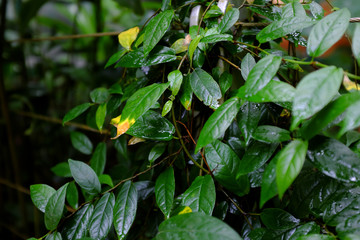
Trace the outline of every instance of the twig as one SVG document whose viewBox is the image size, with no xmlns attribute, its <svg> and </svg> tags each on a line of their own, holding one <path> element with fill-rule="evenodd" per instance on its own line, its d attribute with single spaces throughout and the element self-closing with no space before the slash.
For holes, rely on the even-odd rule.
<svg viewBox="0 0 360 240">
<path fill-rule="evenodd" d="M 17 190 L 17 191 L 25 194 L 30 195 L 30 191 L 26 188 L 20 185 L 12 183 L 6 179 L 0 178 L 0 184 L 2 184 L 13 189 Z"/>
<path fill-rule="evenodd" d="M 203 13 L 199 22 L 197 34 L 198 35 L 200 30 L 202 21 L 203 21 L 204 17 L 209 9 L 210 9 L 211 5 L 217 0 L 212 0 L 208 6 Z"/>
<path fill-rule="evenodd" d="M 229 60 L 224 57 L 219 55 L 218 57 L 220 58 L 235 68 L 241 72 L 241 68 L 233 63 Z"/>
<path fill-rule="evenodd" d="M 30 112 L 16 111 L 15 113 L 23 116 L 41 120 L 54 123 L 61 124 L 62 124 L 62 120 L 60 119 L 46 116 Z M 72 122 L 66 122 L 64 125 L 68 126 L 72 126 L 83 130 L 94 132 L 106 135 L 110 135 L 110 132 L 107 130 L 106 129 L 101 131 L 101 132 L 98 130 L 90 127 L 86 125 Z"/>
<path fill-rule="evenodd" d="M 0 222 L 0 226 L 1 226 L 5 228 L 18 237 L 22 239 L 28 239 L 28 237 L 22 234 L 19 230 L 14 227 L 7 224 L 3 223 Z"/>
</svg>

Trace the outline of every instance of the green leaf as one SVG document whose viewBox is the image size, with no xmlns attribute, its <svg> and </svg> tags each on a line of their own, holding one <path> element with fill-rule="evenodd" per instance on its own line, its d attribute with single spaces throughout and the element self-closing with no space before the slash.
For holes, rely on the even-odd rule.
<svg viewBox="0 0 360 240">
<path fill-rule="evenodd" d="M 180 89 L 183 79 L 182 73 L 178 70 L 173 70 L 175 71 L 170 72 L 168 76 L 168 81 L 170 84 L 170 90 L 172 91 L 172 95 L 176 96 L 178 93 Z"/>
<path fill-rule="evenodd" d="M 330 14 L 321 20 L 313 27 L 311 31 L 308 39 L 307 52 L 309 56 L 314 57 L 318 57 L 324 53 L 342 37 L 346 30 L 349 24 L 349 20 L 351 15 L 348 9 L 344 8 L 344 9 L 339 10 Z"/>
<path fill-rule="evenodd" d="M 125 54 L 128 52 L 127 49 L 123 49 L 113 54 L 109 59 L 106 64 L 104 68 L 105 69 L 114 64 Z"/>
<path fill-rule="evenodd" d="M 214 43 L 224 41 L 231 41 L 233 40 L 233 36 L 229 34 L 213 34 L 202 38 L 200 42 L 203 43 Z"/>
<path fill-rule="evenodd" d="M 310 17 L 297 16 L 295 17 L 282 18 L 281 20 L 275 21 L 273 22 L 262 30 L 256 35 L 256 39 L 261 43 L 263 43 L 282 37 L 287 35 L 296 31 L 303 30 L 301 29 L 309 27 L 317 22 L 313 21 Z"/>
<path fill-rule="evenodd" d="M 101 88 L 97 88 L 90 92 L 90 97 L 93 102 L 96 103 L 100 104 L 105 102 L 109 97 L 110 95 L 107 89 L 102 87 Z"/>
<path fill-rule="evenodd" d="M 333 121 L 341 114 L 350 106 L 355 102 L 360 101 L 360 92 L 353 92 L 351 93 L 342 95 L 334 101 L 329 104 L 324 108 L 317 114 L 305 125 L 300 129 L 301 135 L 304 139 L 310 139 L 323 129 L 330 123 Z"/>
<path fill-rule="evenodd" d="M 114 186 L 111 176 L 107 174 L 103 174 L 99 175 L 99 180 L 101 184 L 105 184 L 111 187 L 115 187 Z"/>
<path fill-rule="evenodd" d="M 67 188 L 66 193 L 66 199 L 69 204 L 72 208 L 77 209 L 78 207 L 78 198 L 79 200 L 78 191 L 74 181 L 73 181 L 71 182 L 70 182 Z"/>
<path fill-rule="evenodd" d="M 169 218 L 173 204 L 175 191 L 175 182 L 174 171 L 172 167 L 171 167 L 166 170 L 160 174 L 156 181 L 155 186 L 155 191 L 156 201 L 158 206 L 165 216 L 165 218 Z"/>
<path fill-rule="evenodd" d="M 182 105 L 183 105 L 185 109 L 189 111 L 191 108 L 193 92 L 191 88 L 190 82 L 190 78 L 188 74 L 184 79 L 184 85 L 183 83 L 182 93 L 180 97 L 180 101 Z"/>
<path fill-rule="evenodd" d="M 168 29 L 174 16 L 174 11 L 172 10 L 167 10 L 159 14 L 150 20 L 145 29 L 144 44 L 144 56 L 146 57 L 150 52 L 156 45 L 164 35 L 165 33 Z"/>
<path fill-rule="evenodd" d="M 213 240 L 241 240 L 241 238 L 236 231 L 235 231 L 225 223 L 217 218 L 213 217 L 200 213 L 188 213 L 175 216 L 165 221 L 160 224 L 158 232 L 155 239 L 158 240 L 181 239 L 194 240 L 202 239 Z"/>
<path fill-rule="evenodd" d="M 137 120 L 130 128 L 126 133 L 132 136 L 147 139 L 157 140 L 164 141 L 168 141 L 172 139 L 175 132 L 175 128 L 172 123 L 158 113 L 150 110 L 144 114 L 140 117 Z"/>
<path fill-rule="evenodd" d="M 239 9 L 235 8 L 231 8 L 231 9 L 227 11 L 221 21 L 218 26 L 218 29 L 220 33 L 224 33 L 226 32 L 238 21 L 239 17 L 240 14 Z"/>
<path fill-rule="evenodd" d="M 120 84 L 121 83 L 116 82 L 118 83 L 115 83 L 112 85 L 111 86 L 108 91 L 109 91 L 110 94 L 117 94 L 121 95 L 124 94 L 123 90 Z"/>
<path fill-rule="evenodd" d="M 310 10 L 315 19 L 319 20 L 323 18 L 324 16 L 324 9 L 321 7 L 322 6 L 314 1 L 313 1 L 308 5 L 310 6 Z"/>
<path fill-rule="evenodd" d="M 241 104 L 240 99 L 236 98 L 231 98 L 222 104 L 209 118 L 206 122 L 200 133 L 200 135 L 194 152 L 198 152 L 201 148 L 205 146 L 222 136 L 233 121 L 237 114 L 240 108 Z"/>
<path fill-rule="evenodd" d="M 171 0 L 162 0 L 161 10 L 164 11 L 170 8 L 171 8 Z"/>
<path fill-rule="evenodd" d="M 303 166 L 305 159 L 306 152 L 308 147 L 308 142 L 296 139 L 289 144 L 284 148 L 283 148 L 279 154 L 276 169 L 276 179 L 278 190 L 280 200 L 283 195 L 288 188 L 292 183 L 300 172 Z"/>
<path fill-rule="evenodd" d="M 96 174 L 92 168 L 88 165 L 80 161 L 70 159 L 68 160 L 72 176 L 73 176 L 77 184 L 88 193 L 92 195 L 94 195 L 101 192 L 101 186 L 98 178 Z"/>
<path fill-rule="evenodd" d="M 190 78 L 190 84 L 193 91 L 200 101 L 203 101 L 206 106 L 210 106 L 211 108 L 215 109 L 219 106 L 218 101 L 221 97 L 221 91 L 219 86 L 216 81 L 212 78 L 213 77 L 203 70 L 199 68 L 197 68 L 191 73 Z"/>
<path fill-rule="evenodd" d="M 255 94 L 268 84 L 273 77 L 274 77 L 278 70 L 281 62 L 281 57 L 276 56 L 272 55 L 268 55 L 259 61 L 252 69 L 249 74 L 244 86 L 244 91 L 245 97 L 249 97 Z"/>
<path fill-rule="evenodd" d="M 166 148 L 167 145 L 163 143 L 159 143 L 157 144 L 151 149 L 149 154 L 148 159 L 151 164 L 157 159 L 165 152 Z"/>
<path fill-rule="evenodd" d="M 310 117 L 319 111 L 329 103 L 334 97 L 338 93 L 343 77 L 343 70 L 332 66 L 315 71 L 307 75 L 301 80 L 296 89 L 294 98 L 292 112 L 293 110 L 293 121 L 291 127 L 292 131 L 298 126 L 301 121 Z"/>
<path fill-rule="evenodd" d="M 344 221 L 340 223 L 336 226 L 336 230 L 342 240 L 359 240 L 360 236 L 360 215 L 358 214 L 354 215 L 349 215 Z"/>
<path fill-rule="evenodd" d="M 168 100 L 164 105 L 163 109 L 162 110 L 162 117 L 166 116 L 169 111 L 171 110 L 173 103 L 173 101 L 172 100 Z"/>
<path fill-rule="evenodd" d="M 84 154 L 89 155 L 92 153 L 93 147 L 93 146 L 89 138 L 84 134 L 80 132 L 74 131 L 70 133 L 70 136 L 73 147 L 79 151 Z"/>
<path fill-rule="evenodd" d="M 126 181 L 123 185 L 120 190 L 119 194 L 117 195 L 115 204 L 114 209 L 114 226 L 117 233 L 119 239 L 124 239 L 130 228 L 135 218 L 137 207 L 137 191 L 135 185 L 130 181 Z"/>
<path fill-rule="evenodd" d="M 306 13 L 304 7 L 299 2 L 295 1 L 294 1 L 290 3 L 285 5 L 282 9 L 282 11 L 281 18 L 285 18 L 300 17 L 306 18 Z"/>
<path fill-rule="evenodd" d="M 202 38 L 202 36 L 198 35 L 193 39 L 192 40 L 189 45 L 189 50 L 188 50 L 189 52 L 190 66 L 192 66 L 193 56 L 195 51 L 198 46 L 199 43 Z"/>
<path fill-rule="evenodd" d="M 146 199 L 152 195 L 154 194 L 154 182 L 146 180 L 147 181 L 139 181 L 134 183 L 134 184 L 136 188 L 138 193 L 138 197 L 139 201 L 142 201 Z"/>
<path fill-rule="evenodd" d="M 91 217 L 90 219 L 88 230 L 89 228 L 89 236 L 95 239 L 102 239 L 107 236 L 112 225 L 113 219 L 113 210 L 115 202 L 115 197 L 113 193 L 105 193 L 101 198 L 96 205 Z"/>
<path fill-rule="evenodd" d="M 212 5 L 208 11 L 206 13 L 204 17 L 204 19 L 215 17 L 218 17 L 222 15 L 223 13 L 220 8 L 216 5 Z"/>
<path fill-rule="evenodd" d="M 309 234 L 311 235 L 302 236 L 296 239 L 299 240 L 334 240 L 336 239 L 332 236 L 327 235 L 315 234 Z"/>
<path fill-rule="evenodd" d="M 79 105 L 70 110 L 64 117 L 62 121 L 63 126 L 65 123 L 70 121 L 74 119 L 80 115 L 88 109 L 91 105 L 90 103 L 86 103 Z"/>
<path fill-rule="evenodd" d="M 94 152 L 90 161 L 90 165 L 93 170 L 94 170 L 97 176 L 101 175 L 104 171 L 106 163 L 106 143 L 104 142 L 100 142 L 97 146 Z"/>
<path fill-rule="evenodd" d="M 267 228 L 277 230 L 284 230 L 293 228 L 297 226 L 300 222 L 300 220 L 296 218 L 289 213 L 281 209 L 275 208 L 268 208 L 262 211 L 260 216 L 261 220 Z"/>
<path fill-rule="evenodd" d="M 50 198 L 56 191 L 56 190 L 52 188 L 52 187 L 45 184 L 36 184 L 30 186 L 30 193 L 31 199 L 33 203 L 40 211 L 44 213 L 45 212 L 45 208 Z"/>
<path fill-rule="evenodd" d="M 232 85 L 233 77 L 230 73 L 225 71 L 221 76 L 219 80 L 219 84 L 221 91 L 222 95 L 224 96 L 227 91 L 229 90 Z"/>
<path fill-rule="evenodd" d="M 55 192 L 49 199 L 46 205 L 45 210 L 44 222 L 45 222 L 46 229 L 51 230 L 49 231 L 56 229 L 57 226 L 62 216 L 65 204 L 66 188 L 67 190 L 68 183 L 64 185 Z"/>
<path fill-rule="evenodd" d="M 255 102 L 292 102 L 294 98 L 295 94 L 295 88 L 289 84 L 280 81 L 272 80 L 271 80 L 267 85 L 256 93 L 256 94 L 246 98 L 248 101 Z M 238 93 L 239 98 L 240 97 L 245 95 L 241 92 L 245 89 L 244 88 L 240 88 L 238 92 Z"/>
<path fill-rule="evenodd" d="M 257 127 L 260 120 L 261 116 L 265 110 L 265 105 L 257 103 L 247 102 L 242 105 L 242 106 L 239 112 L 238 119 L 238 123 L 241 131 L 244 137 L 246 145 L 248 145 L 253 133 Z"/>
<path fill-rule="evenodd" d="M 93 212 L 94 206 L 91 204 L 86 204 L 76 212 L 75 213 L 72 217 L 65 222 L 62 232 L 62 237 L 63 235 L 64 240 L 79 239 L 81 239 L 87 235 L 90 218 Z"/>
<path fill-rule="evenodd" d="M 105 121 L 107 107 L 107 103 L 105 102 L 101 104 L 100 104 L 97 109 L 95 118 L 96 124 L 99 130 L 101 131 L 103 129 L 103 125 Z"/>
<path fill-rule="evenodd" d="M 357 61 L 360 66 L 360 42 L 358 41 L 360 38 L 360 25 L 359 23 L 355 23 L 355 27 L 353 35 L 352 47 L 352 51 L 354 55 L 354 56 L 357 60 Z"/>
<path fill-rule="evenodd" d="M 238 157 L 229 146 L 217 140 L 206 146 L 205 149 L 205 154 L 208 164 L 211 169 L 216 180 L 222 185 L 226 188 L 239 196 L 245 195 L 249 192 L 250 188 L 250 184 L 248 179 L 246 175 L 238 176 L 240 159 Z"/>
<path fill-rule="evenodd" d="M 344 182 L 356 182 L 360 181 L 360 158 L 344 144 L 334 139 L 327 139 L 321 139 L 321 141 L 316 144 L 311 144 L 309 148 L 308 156 L 312 163 L 323 173 L 328 176 Z"/>
<path fill-rule="evenodd" d="M 258 169 L 266 163 L 270 158 L 275 151 L 278 145 L 277 143 L 273 144 L 269 144 L 260 142 L 253 141 L 249 146 L 240 162 L 238 175 L 242 175 L 253 172 L 254 171 Z"/>
<path fill-rule="evenodd" d="M 211 176 L 207 175 L 205 176 L 199 176 L 192 182 L 191 186 L 187 189 L 183 195 L 182 200 L 182 205 L 187 206 L 191 208 L 192 212 L 201 212 L 211 216 L 215 205 L 215 200 L 216 196 L 215 185 Z"/>
<path fill-rule="evenodd" d="M 304 236 L 310 234 L 316 234 L 320 233 L 320 227 L 317 223 L 313 222 L 309 222 L 302 225 L 300 227 L 296 228 L 295 232 L 293 233 L 289 239 L 290 240 L 297 240 L 299 237 Z"/>
<path fill-rule="evenodd" d="M 278 153 L 271 161 L 265 169 L 264 173 L 263 174 L 261 187 L 260 202 L 260 208 L 262 208 L 266 202 L 277 195 L 278 193 L 276 181 L 276 167 L 279 155 Z"/>
<path fill-rule="evenodd" d="M 359 126 L 360 126 L 360 110 L 359 112 L 360 106 L 360 100 L 359 100 L 355 102 L 348 107 L 345 112 L 344 118 L 340 124 L 341 128 L 338 134 L 338 136 L 342 136 L 342 135 L 350 130 L 354 129 Z"/>
<path fill-rule="evenodd" d="M 70 165 L 66 162 L 62 162 L 58 164 L 51 168 L 51 171 L 56 175 L 62 177 L 72 177 L 71 172 L 69 166 Z"/>
<path fill-rule="evenodd" d="M 249 74 L 252 69 L 256 64 L 255 60 L 250 53 L 247 53 L 243 59 L 241 63 L 241 74 L 245 81 L 247 80 Z"/>
<path fill-rule="evenodd" d="M 46 240 L 62 240 L 62 237 L 60 233 L 58 232 L 54 232 L 48 235 L 47 236 L 45 239 Z M 37 240 L 36 238 L 33 239 Z"/>
<path fill-rule="evenodd" d="M 267 125 L 262 125 L 257 128 L 253 134 L 253 138 L 259 141 L 261 141 L 269 143 L 277 143 L 291 140 L 290 132 L 284 129 L 275 126 Z"/>
</svg>

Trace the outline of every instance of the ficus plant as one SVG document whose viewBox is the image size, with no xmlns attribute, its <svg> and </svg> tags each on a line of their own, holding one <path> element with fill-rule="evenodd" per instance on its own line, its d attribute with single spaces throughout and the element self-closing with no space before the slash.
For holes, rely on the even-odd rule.
<svg viewBox="0 0 360 240">
<path fill-rule="evenodd" d="M 248 1 L 232 4 L 222 1 L 178 1 L 163 0 L 162 7 L 144 25 L 122 32 L 118 37 L 122 49 L 111 57 L 105 67 L 120 68 L 123 73 L 121 79 L 109 88 L 96 88 L 90 94 L 91 102 L 76 106 L 64 116 L 63 124 L 85 114 L 88 125 L 99 129 L 104 139 L 93 148 L 93 143 L 83 132 L 73 131 L 70 136 L 74 148 L 89 157 L 87 162 L 70 159 L 53 167 L 51 171 L 67 180 L 58 190 L 44 184 L 31 185 L 31 198 L 36 207 L 44 213 L 44 224 L 49 233 L 38 239 L 227 239 L 231 240 L 246 239 L 330 239 L 353 240 L 360 239 L 360 133 L 356 130 L 360 125 L 360 93 L 356 82 L 360 77 L 351 71 L 323 63 L 320 57 L 345 35 L 352 40 L 352 48 L 355 65 L 360 63 L 360 23 L 352 23 L 349 9 L 335 9 L 325 17 L 323 8 L 315 1 L 283 0 L 280 5 L 267 0 Z M 298 58 L 296 48 L 306 47 L 306 54 Z M 116 151 L 117 159 L 107 159 L 107 151 Z M 351 38 L 346 31 L 351 24 L 353 30 Z M 279 46 L 286 41 L 290 51 Z"/>
</svg>

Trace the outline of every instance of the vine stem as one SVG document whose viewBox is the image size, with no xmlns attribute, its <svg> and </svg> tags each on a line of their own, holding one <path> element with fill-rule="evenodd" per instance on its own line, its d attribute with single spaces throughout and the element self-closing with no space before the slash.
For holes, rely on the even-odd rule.
<svg viewBox="0 0 360 240">
<path fill-rule="evenodd" d="M 180 142 L 182 146 L 184 151 L 189 158 L 194 164 L 196 166 L 201 169 L 206 173 L 209 174 L 210 172 L 204 168 L 198 163 L 195 160 L 191 155 L 189 151 L 186 147 L 183 140 L 182 136 L 178 128 L 177 123 L 175 117 L 174 108 L 172 108 L 171 111 L 173 122 L 177 134 Z"/>
<path fill-rule="evenodd" d="M 210 9 L 211 5 L 217 0 L 212 0 L 208 6 L 205 10 L 201 17 L 201 20 L 200 18 L 198 29 L 197 34 L 198 36 L 201 27 L 201 23 L 203 22 L 204 17 L 209 9 Z"/>
</svg>

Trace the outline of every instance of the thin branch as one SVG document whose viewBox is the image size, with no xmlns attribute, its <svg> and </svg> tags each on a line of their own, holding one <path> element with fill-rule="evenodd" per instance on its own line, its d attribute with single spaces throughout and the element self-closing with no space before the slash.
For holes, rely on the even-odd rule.
<svg viewBox="0 0 360 240">
<path fill-rule="evenodd" d="M 30 195 L 30 191 L 26 188 L 20 185 L 12 183 L 6 179 L 0 178 L 0 184 L 2 184 L 13 189 L 17 190 L 17 191 L 25 194 Z"/>
<path fill-rule="evenodd" d="M 201 24 L 206 14 L 210 8 L 211 6 L 216 0 L 212 0 L 208 6 L 203 13 L 200 20 L 197 33 L 198 35 L 201 27 Z"/>
<path fill-rule="evenodd" d="M 241 68 L 233 63 L 229 60 L 225 58 L 224 57 L 219 55 L 218 57 L 220 58 L 235 68 L 241 72 Z"/>
</svg>

